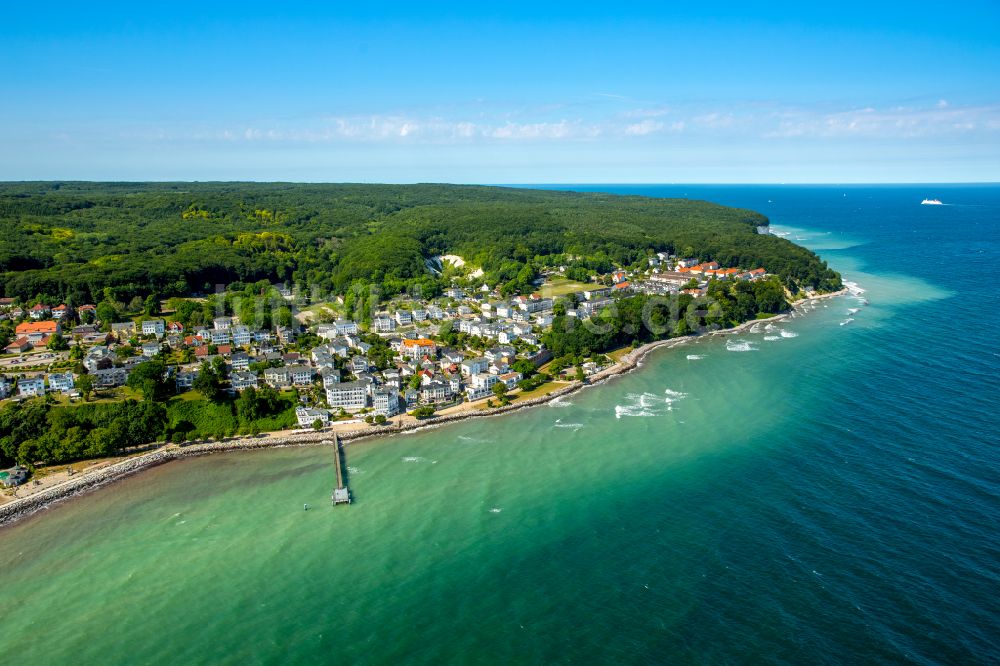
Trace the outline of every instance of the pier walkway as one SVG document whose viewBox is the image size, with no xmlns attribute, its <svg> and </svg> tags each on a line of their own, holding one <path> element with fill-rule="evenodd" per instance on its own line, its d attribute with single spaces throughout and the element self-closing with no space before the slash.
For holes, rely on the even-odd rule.
<svg viewBox="0 0 1000 666">
<path fill-rule="evenodd" d="M 334 448 L 335 476 L 335 486 L 331 498 L 334 505 L 341 504 L 349 504 L 351 500 L 350 492 L 345 482 L 343 453 L 342 445 L 338 436 L 334 434 L 333 444 Z"/>
</svg>

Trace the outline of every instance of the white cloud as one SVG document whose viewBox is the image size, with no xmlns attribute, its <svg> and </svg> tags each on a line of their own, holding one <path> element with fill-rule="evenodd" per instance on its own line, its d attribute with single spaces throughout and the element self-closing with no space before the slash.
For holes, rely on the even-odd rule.
<svg viewBox="0 0 1000 666">
<path fill-rule="evenodd" d="M 629 118 L 637 118 L 660 117 L 670 113 L 670 109 L 667 107 L 656 107 L 652 108 L 641 108 L 624 111 L 623 116 Z"/>
<path fill-rule="evenodd" d="M 763 139 L 810 139 L 877 138 L 887 140 L 909 140 L 923 137 L 994 136 L 1000 128 L 1000 106 L 956 106 L 943 100 L 920 107 L 906 106 L 840 108 L 752 103 L 719 105 L 649 106 L 602 115 L 592 110 L 577 117 L 552 117 L 553 108 L 481 111 L 458 117 L 415 113 L 336 116 L 280 122 L 258 122 L 232 128 L 182 130 L 179 126 L 166 133 L 161 129 L 132 130 L 131 138 L 166 141 L 181 138 L 209 141 L 292 143 L 354 143 L 393 142 L 446 144 L 524 142 L 587 142 L 606 137 L 643 137 L 649 139 L 683 134 L 685 141 L 704 141 L 722 137 L 735 140 Z"/>
<path fill-rule="evenodd" d="M 923 137 L 946 136 L 983 130 L 992 131 L 1000 119 L 1000 107 L 994 106 L 980 107 L 954 107 L 938 103 L 933 108 L 919 107 L 896 107 L 884 110 L 869 107 L 852 110 L 828 112 L 819 112 L 811 110 L 795 110 L 772 114 L 774 121 L 771 127 L 764 126 L 763 136 L 767 138 L 789 138 L 808 137 L 827 138 L 866 137 L 888 139 L 909 139 Z"/>
<path fill-rule="evenodd" d="M 625 129 L 625 134 L 633 136 L 641 136 L 656 132 L 663 128 L 663 123 L 647 119 L 641 122 L 626 126 Z"/>
<path fill-rule="evenodd" d="M 500 139 L 537 139 L 541 138 L 552 139 L 562 139 L 570 135 L 570 127 L 566 120 L 554 123 L 542 122 L 521 124 L 509 122 L 501 126 L 484 129 L 483 136 Z"/>
</svg>

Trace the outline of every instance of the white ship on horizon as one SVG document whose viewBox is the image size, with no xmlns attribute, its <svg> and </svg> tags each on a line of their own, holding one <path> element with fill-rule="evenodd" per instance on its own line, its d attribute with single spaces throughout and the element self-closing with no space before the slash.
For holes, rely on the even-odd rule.
<svg viewBox="0 0 1000 666">
<path fill-rule="evenodd" d="M 921 205 L 943 205 L 943 203 L 938 199 L 926 199 L 922 200 Z"/>
</svg>

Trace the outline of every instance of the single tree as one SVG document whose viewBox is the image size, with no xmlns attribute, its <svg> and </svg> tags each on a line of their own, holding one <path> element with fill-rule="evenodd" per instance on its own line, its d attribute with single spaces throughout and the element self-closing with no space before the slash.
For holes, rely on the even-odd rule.
<svg viewBox="0 0 1000 666">
<path fill-rule="evenodd" d="M 51 335 L 46 345 L 49 350 L 56 351 L 63 351 L 69 349 L 69 345 L 66 339 L 60 333 L 56 333 Z"/>
<path fill-rule="evenodd" d="M 497 381 L 492 387 L 492 391 L 497 398 L 502 403 L 506 402 L 507 387 L 505 383 L 501 381 Z"/>
<path fill-rule="evenodd" d="M 94 386 L 94 377 L 89 374 L 81 374 L 76 381 L 76 387 L 80 392 L 85 402 L 90 399 Z"/>
<path fill-rule="evenodd" d="M 212 401 L 216 400 L 220 393 L 219 379 L 213 368 L 208 362 L 203 362 L 192 384 L 192 388 L 198 390 L 208 399 Z"/>
<path fill-rule="evenodd" d="M 158 360 L 153 360 L 140 363 L 134 367 L 128 377 L 127 384 L 130 388 L 141 391 L 146 401 L 153 401 L 161 398 L 165 393 L 166 386 L 163 377 L 165 370 L 163 362 Z"/>
</svg>

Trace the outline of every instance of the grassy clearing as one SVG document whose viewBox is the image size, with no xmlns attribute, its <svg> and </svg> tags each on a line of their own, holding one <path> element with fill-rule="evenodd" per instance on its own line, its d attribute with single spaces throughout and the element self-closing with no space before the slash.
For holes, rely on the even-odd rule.
<svg viewBox="0 0 1000 666">
<path fill-rule="evenodd" d="M 609 357 L 612 361 L 616 362 L 620 362 L 621 358 L 626 354 L 633 350 L 633 346 L 625 346 L 617 349 L 606 353 L 605 355 Z"/>
<path fill-rule="evenodd" d="M 554 297 L 587 290 L 594 288 L 596 285 L 574 281 L 560 276 L 556 276 L 551 278 L 542 285 L 539 290 L 543 297 Z"/>
<path fill-rule="evenodd" d="M 530 391 L 524 392 L 519 392 L 510 396 L 518 401 L 522 401 L 531 399 L 541 397 L 567 386 L 568 382 L 550 381 Z"/>
</svg>

